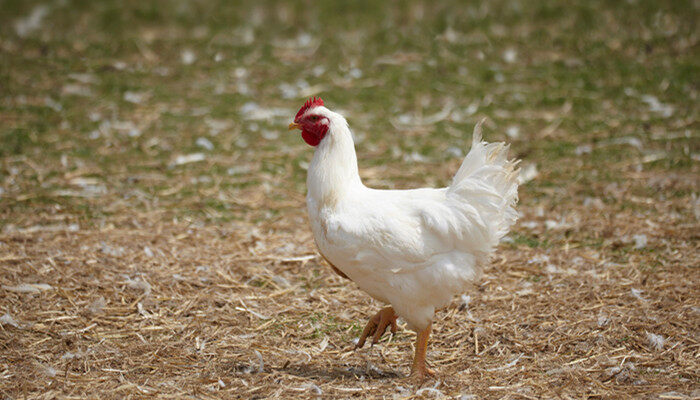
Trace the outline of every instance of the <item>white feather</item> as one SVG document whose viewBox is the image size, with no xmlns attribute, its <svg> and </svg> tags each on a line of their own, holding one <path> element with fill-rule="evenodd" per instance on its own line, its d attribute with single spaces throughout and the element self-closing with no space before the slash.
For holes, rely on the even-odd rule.
<svg viewBox="0 0 700 400">
<path fill-rule="evenodd" d="M 481 122 L 475 127 L 472 146 L 449 187 L 437 189 L 428 188 L 408 190 L 378 190 L 365 187 L 360 180 L 352 135 L 344 118 L 320 105 L 308 111 L 325 116 L 330 120 L 328 133 L 318 146 L 308 170 L 307 185 L 307 206 L 313 234 L 320 252 L 363 290 L 378 300 L 387 303 L 415 329 L 424 329 L 433 318 L 435 310 L 448 304 L 453 296 L 464 292 L 471 281 L 478 277 L 489 255 L 518 217 L 514 207 L 517 201 L 517 163 L 507 159 L 507 147 L 503 143 L 487 144 L 481 140 Z"/>
</svg>

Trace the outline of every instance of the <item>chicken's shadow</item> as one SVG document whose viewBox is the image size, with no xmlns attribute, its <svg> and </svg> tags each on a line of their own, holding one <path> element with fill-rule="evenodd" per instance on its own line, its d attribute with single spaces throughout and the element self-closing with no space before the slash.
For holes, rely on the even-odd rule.
<svg viewBox="0 0 700 400">
<path fill-rule="evenodd" d="M 316 365 L 304 364 L 298 364 L 296 365 L 288 365 L 279 369 L 289 374 L 301 377 L 310 378 L 335 379 L 343 378 L 354 379 L 362 378 L 369 379 L 388 379 L 401 378 L 404 376 L 392 370 L 382 370 L 373 366 L 364 368 L 352 365 L 341 368 L 337 367 L 331 368 Z"/>
</svg>

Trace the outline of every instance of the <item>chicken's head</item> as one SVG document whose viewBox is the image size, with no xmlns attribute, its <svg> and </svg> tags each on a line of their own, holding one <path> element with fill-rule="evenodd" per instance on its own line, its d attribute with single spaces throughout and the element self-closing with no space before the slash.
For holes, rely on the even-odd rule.
<svg viewBox="0 0 700 400">
<path fill-rule="evenodd" d="M 294 122 L 289 125 L 289 130 L 300 129 L 302 137 L 306 143 L 312 146 L 317 146 L 328 132 L 330 124 L 330 120 L 327 114 L 328 110 L 323 105 L 325 104 L 321 98 L 312 97 L 303 105 L 296 115 Z"/>
</svg>

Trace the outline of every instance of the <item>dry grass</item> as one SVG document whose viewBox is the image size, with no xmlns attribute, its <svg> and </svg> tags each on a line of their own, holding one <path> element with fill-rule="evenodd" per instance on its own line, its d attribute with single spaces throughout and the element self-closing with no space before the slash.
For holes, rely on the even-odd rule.
<svg viewBox="0 0 700 400">
<path fill-rule="evenodd" d="M 696 226 L 679 224 L 649 238 L 651 251 L 638 252 L 624 265 L 613 263 L 604 249 L 620 245 L 618 238 L 665 221 L 641 220 L 630 213 L 616 212 L 613 221 L 603 217 L 611 210 L 588 207 L 575 210 L 582 223 L 562 228 L 562 236 L 601 235 L 605 240 L 600 252 L 576 245 L 576 239 L 547 249 L 514 244 L 502 246 L 481 283 L 470 294 L 471 300 L 465 308 L 461 299 L 438 315 L 428 359 L 439 372 L 437 381 L 427 381 L 423 391 L 404 378 L 411 358 L 414 333 L 405 331 L 371 349 L 352 351 L 353 337 L 378 305 L 319 263 L 300 210 L 270 224 L 228 224 L 220 226 L 162 222 L 144 215 L 114 219 L 100 228 L 76 230 L 65 225 L 36 225 L 30 230 L 6 231 L 2 236 L 2 307 L 17 325 L 4 320 L 0 332 L 3 395 L 10 398 L 171 397 L 215 398 L 225 396 L 271 398 L 402 397 L 475 395 L 480 398 L 624 398 L 697 396 L 700 317 L 697 240 L 686 240 L 697 233 Z M 18 293 L 18 284 L 51 284 L 35 293 Z M 665 338 L 657 349 L 648 337 L 652 334 Z M 525 216 L 533 210 L 523 206 Z"/>
</svg>

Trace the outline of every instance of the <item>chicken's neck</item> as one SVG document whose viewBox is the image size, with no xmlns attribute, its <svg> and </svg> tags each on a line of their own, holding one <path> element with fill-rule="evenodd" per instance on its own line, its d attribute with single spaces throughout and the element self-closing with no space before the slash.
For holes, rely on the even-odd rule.
<svg viewBox="0 0 700 400">
<path fill-rule="evenodd" d="M 341 117 L 331 119 L 329 132 L 316 149 L 308 170 L 307 181 L 308 196 L 313 199 L 319 208 L 326 207 L 333 207 L 353 190 L 357 190 L 363 187 L 358 171 L 357 159 L 351 133 L 345 120 Z"/>
</svg>

